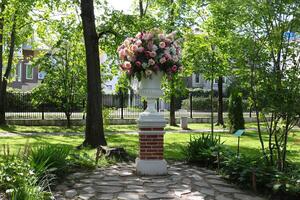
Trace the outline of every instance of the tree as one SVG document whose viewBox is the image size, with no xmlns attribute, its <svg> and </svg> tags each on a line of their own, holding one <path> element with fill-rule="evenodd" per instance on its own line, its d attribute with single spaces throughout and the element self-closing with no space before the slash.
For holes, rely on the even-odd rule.
<svg viewBox="0 0 300 200">
<path fill-rule="evenodd" d="M 48 103 L 55 105 L 65 113 L 68 127 L 72 126 L 70 118 L 74 109 L 81 107 L 82 103 L 85 99 L 86 85 L 86 75 L 84 53 L 84 45 L 83 47 L 81 28 L 78 24 L 73 21 L 74 24 L 69 24 L 71 19 L 67 19 L 66 23 L 62 18 L 55 27 L 55 29 L 59 34 L 57 35 L 58 39 L 57 43 L 52 48 L 51 52 L 46 52 L 39 57 L 34 64 L 41 67 L 39 69 L 45 72 L 46 76 L 41 85 L 34 89 L 33 93 L 34 95 L 34 102 L 39 105 L 43 106 Z"/>
<path fill-rule="evenodd" d="M 279 170 L 284 171 L 286 168 L 286 151 L 289 133 L 292 127 L 299 121 L 298 98 L 299 92 L 297 89 L 299 86 L 299 43 L 295 42 L 291 36 L 293 32 L 299 33 L 300 22 L 299 17 L 300 1 L 255 1 L 245 0 L 231 1 L 223 0 L 221 1 L 210 1 L 210 11 L 216 20 L 215 27 L 223 31 L 228 39 L 230 48 L 228 50 L 236 66 L 240 66 L 234 71 L 238 78 L 245 81 L 243 84 L 249 88 L 250 94 L 250 101 L 256 111 L 258 134 L 266 163 L 270 165 L 276 165 Z M 267 143 L 262 139 L 261 128 L 261 120 L 265 121 L 268 134 Z M 270 114 L 270 119 L 266 116 Z"/>
<path fill-rule="evenodd" d="M 6 96 L 7 85 L 14 67 L 15 60 L 14 55 L 16 48 L 27 41 L 31 35 L 32 31 L 32 19 L 29 13 L 37 2 L 37 0 L 26 0 L 21 2 L 17 0 L 4 0 L 0 2 L 0 7 L 1 11 L 0 16 L 0 124 L 6 124 L 5 118 Z M 4 75 L 2 73 L 5 68 Z"/>
<path fill-rule="evenodd" d="M 244 122 L 243 114 L 242 99 L 242 94 L 237 92 L 238 91 L 231 91 L 230 97 L 229 100 L 229 106 L 228 115 L 230 130 L 231 133 L 233 133 L 240 129 L 245 129 Z"/>
<path fill-rule="evenodd" d="M 223 67 L 228 65 L 227 57 L 220 50 L 215 44 L 214 37 L 210 37 L 208 34 L 204 33 L 198 34 L 190 33 L 185 36 L 184 50 L 183 53 L 183 60 L 186 66 L 191 70 L 196 73 L 202 73 L 207 80 L 210 80 L 211 84 L 211 130 L 212 136 L 214 131 L 213 107 L 213 98 L 214 94 L 213 89 L 213 81 L 218 77 L 218 73 Z"/>
<path fill-rule="evenodd" d="M 89 146 L 96 147 L 100 145 L 106 145 L 106 141 L 104 135 L 103 123 L 102 110 L 102 102 L 101 83 L 101 79 L 99 53 L 99 36 L 96 31 L 94 9 L 93 0 L 81 0 L 80 4 L 81 6 L 81 14 L 86 54 L 87 78 L 87 111 L 86 122 L 85 139 L 82 146 Z"/>
</svg>

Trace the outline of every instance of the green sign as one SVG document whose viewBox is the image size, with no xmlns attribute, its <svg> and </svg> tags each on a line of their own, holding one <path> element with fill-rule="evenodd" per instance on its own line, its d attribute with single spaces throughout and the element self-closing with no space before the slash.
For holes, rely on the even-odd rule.
<svg viewBox="0 0 300 200">
<path fill-rule="evenodd" d="M 234 133 L 234 136 L 239 137 L 246 132 L 245 131 L 244 129 L 240 129 L 238 130 Z"/>
</svg>

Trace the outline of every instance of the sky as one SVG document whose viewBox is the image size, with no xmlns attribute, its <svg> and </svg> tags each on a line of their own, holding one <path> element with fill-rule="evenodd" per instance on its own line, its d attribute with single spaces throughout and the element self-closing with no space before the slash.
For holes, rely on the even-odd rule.
<svg viewBox="0 0 300 200">
<path fill-rule="evenodd" d="M 114 9 L 118 10 L 122 10 L 126 12 L 130 11 L 131 4 L 133 3 L 133 0 L 107 0 L 108 2 Z"/>
</svg>

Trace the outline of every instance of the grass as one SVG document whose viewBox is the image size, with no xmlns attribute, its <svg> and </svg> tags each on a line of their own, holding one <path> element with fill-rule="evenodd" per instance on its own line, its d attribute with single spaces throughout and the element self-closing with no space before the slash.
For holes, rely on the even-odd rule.
<svg viewBox="0 0 300 200">
<path fill-rule="evenodd" d="M 0 126 L 0 135 L 1 137 L 1 133 L 9 132 L 16 133 L 83 133 L 85 127 L 83 126 L 74 126 L 70 128 L 59 126 L 25 126 L 13 125 L 9 125 L 7 126 Z M 133 124 L 129 125 L 110 125 L 104 130 L 107 132 L 126 132 L 137 131 L 137 125 Z M 192 123 L 187 126 L 192 130 L 196 130 L 198 129 L 202 130 L 205 129 L 210 129 L 211 124 L 205 123 Z M 181 130 L 180 126 L 176 127 L 167 125 L 165 129 L 165 130 L 169 131 L 176 130 Z M 255 123 L 248 123 L 246 127 L 251 128 L 255 127 Z M 219 126 L 215 126 L 216 129 L 223 129 L 223 128 Z"/>
<path fill-rule="evenodd" d="M 68 136 L 58 135 L 54 136 L 48 135 L 37 135 L 35 136 L 27 136 L 5 137 L 0 137 L 0 155 L 3 154 L 2 147 L 5 144 L 9 144 L 11 152 L 16 152 L 27 143 L 31 144 L 33 146 L 44 144 L 65 144 L 70 145 L 74 147 L 78 146 L 83 140 L 83 135 L 74 135 Z M 190 136 L 194 136 L 200 133 L 187 134 L 189 133 L 165 133 L 165 158 L 169 160 L 182 160 L 183 156 L 181 150 L 182 146 L 183 148 L 189 140 Z M 124 147 L 130 155 L 135 156 L 138 154 L 138 134 L 111 134 L 107 133 L 106 138 L 109 146 L 115 146 Z M 260 144 L 256 132 L 251 130 L 246 132 L 242 137 L 240 143 L 240 152 L 249 155 L 261 155 L 260 150 Z M 288 155 L 288 159 L 293 161 L 300 165 L 300 132 L 294 132 L 289 136 Z M 234 150 L 238 149 L 237 148 L 237 138 L 230 134 L 226 133 L 215 133 L 220 134 L 221 138 L 225 145 Z M 95 150 L 86 150 L 92 157 L 95 153 Z M 265 133 L 263 137 L 267 143 L 267 136 Z"/>
</svg>

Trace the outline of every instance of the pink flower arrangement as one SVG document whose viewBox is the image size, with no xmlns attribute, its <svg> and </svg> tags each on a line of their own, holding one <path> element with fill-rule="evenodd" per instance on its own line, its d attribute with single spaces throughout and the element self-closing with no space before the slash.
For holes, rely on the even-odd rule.
<svg viewBox="0 0 300 200">
<path fill-rule="evenodd" d="M 177 41 L 175 39 L 175 34 L 174 32 L 167 35 L 158 30 L 155 30 L 151 32 L 143 32 L 137 33 L 134 38 L 127 38 L 118 48 L 118 54 L 121 61 L 121 69 L 126 72 L 129 78 L 137 77 L 139 81 L 142 77 L 149 78 L 154 74 L 160 71 L 167 75 L 168 79 L 172 79 L 172 77 L 182 71 L 183 69 L 180 62 L 181 55 L 180 54 L 181 51 Z"/>
</svg>

